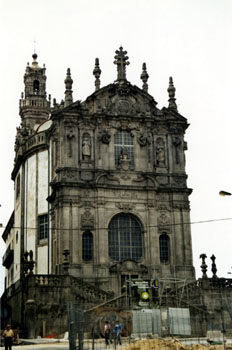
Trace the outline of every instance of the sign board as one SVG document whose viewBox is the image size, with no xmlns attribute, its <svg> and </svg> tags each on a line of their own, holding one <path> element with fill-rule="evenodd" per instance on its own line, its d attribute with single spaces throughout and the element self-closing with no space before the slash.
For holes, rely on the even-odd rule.
<svg viewBox="0 0 232 350">
<path fill-rule="evenodd" d="M 148 288 L 149 286 L 149 282 L 147 281 L 141 281 L 143 280 L 139 281 L 140 280 L 136 281 L 132 281 L 132 286 L 137 286 L 139 288 Z"/>
</svg>

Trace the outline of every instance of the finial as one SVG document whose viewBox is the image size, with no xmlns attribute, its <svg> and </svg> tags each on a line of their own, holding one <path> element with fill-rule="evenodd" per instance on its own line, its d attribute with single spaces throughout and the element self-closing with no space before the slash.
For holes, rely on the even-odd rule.
<svg viewBox="0 0 232 350">
<path fill-rule="evenodd" d="M 216 272 L 217 274 L 216 262 L 215 264 L 216 256 L 215 258 L 214 253 L 210 258 L 212 261 L 212 266 L 211 270 L 213 274 L 212 278 L 213 276 L 213 278 L 217 278 Z"/>
<path fill-rule="evenodd" d="M 72 87 L 73 81 L 71 77 L 71 72 L 69 67 L 67 70 L 67 73 L 65 81 L 64 80 L 66 90 L 65 91 L 65 101 L 64 105 L 65 107 L 72 103 L 73 102 L 72 91 Z"/>
<path fill-rule="evenodd" d="M 207 270 L 207 266 L 205 262 L 206 257 L 207 259 L 206 253 L 205 255 L 204 253 L 200 255 L 200 259 L 202 259 L 202 263 L 201 267 L 202 271 L 203 275 L 202 273 L 202 278 L 207 278 L 207 272 L 206 274 Z"/>
<path fill-rule="evenodd" d="M 170 77 L 169 80 L 169 86 L 167 90 L 169 95 L 169 106 L 167 107 L 177 110 L 177 106 L 175 102 L 176 101 L 175 96 L 175 92 L 176 90 L 174 86 L 172 77 Z"/>
<path fill-rule="evenodd" d="M 100 88 L 100 79 L 101 71 L 99 63 L 99 59 L 97 57 L 95 60 L 95 67 L 93 71 L 93 75 L 95 76 L 95 91 L 99 90 Z"/>
<path fill-rule="evenodd" d="M 118 51 L 117 49 L 115 52 L 116 54 L 114 58 L 115 58 L 114 64 L 118 65 L 117 66 L 117 74 L 118 72 L 117 80 L 119 81 L 126 80 L 126 65 L 129 65 L 128 56 L 126 56 L 127 52 L 128 51 L 123 51 L 123 49 L 121 46 Z"/>
<path fill-rule="evenodd" d="M 37 61 L 38 55 L 35 53 L 33 53 L 32 57 L 33 59 L 32 66 L 37 67 L 38 66 L 38 62 Z"/>
<path fill-rule="evenodd" d="M 146 63 L 143 63 L 142 68 L 142 72 L 140 78 L 143 82 L 143 86 L 142 87 L 144 91 L 148 92 L 148 85 L 147 83 L 149 76 L 146 69 Z"/>
</svg>

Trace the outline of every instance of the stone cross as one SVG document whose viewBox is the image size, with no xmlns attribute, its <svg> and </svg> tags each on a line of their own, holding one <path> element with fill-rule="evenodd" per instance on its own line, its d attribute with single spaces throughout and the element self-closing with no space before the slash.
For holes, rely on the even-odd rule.
<svg viewBox="0 0 232 350">
<path fill-rule="evenodd" d="M 123 51 L 123 49 L 121 46 L 118 51 L 117 49 L 115 52 L 116 54 L 114 58 L 115 58 L 114 64 L 118 65 L 117 66 L 118 77 L 117 78 L 118 81 L 122 80 L 126 80 L 126 65 L 129 65 L 128 56 L 126 56 L 127 52 L 128 51 Z"/>
</svg>

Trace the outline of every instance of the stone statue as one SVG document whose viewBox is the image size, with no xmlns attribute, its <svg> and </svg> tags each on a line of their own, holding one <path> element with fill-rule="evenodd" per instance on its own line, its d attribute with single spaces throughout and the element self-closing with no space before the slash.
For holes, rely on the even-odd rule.
<svg viewBox="0 0 232 350">
<path fill-rule="evenodd" d="M 158 138 L 157 141 L 156 158 L 157 165 L 163 167 L 161 166 L 165 166 L 165 155 L 164 142 L 162 138 Z"/>
<path fill-rule="evenodd" d="M 86 160 L 90 158 L 91 154 L 91 146 L 90 139 L 88 135 L 85 135 L 82 142 L 82 155 L 84 160 Z"/>
<path fill-rule="evenodd" d="M 164 149 L 165 148 L 161 147 L 157 149 L 157 163 L 159 166 L 163 166 L 165 163 L 165 156 Z"/>
</svg>

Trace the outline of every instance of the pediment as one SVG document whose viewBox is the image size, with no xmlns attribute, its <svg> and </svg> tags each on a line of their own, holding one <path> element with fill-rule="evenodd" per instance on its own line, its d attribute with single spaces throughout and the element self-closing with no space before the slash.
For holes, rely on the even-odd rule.
<svg viewBox="0 0 232 350">
<path fill-rule="evenodd" d="M 162 109 L 157 109 L 157 103 L 152 96 L 145 91 L 134 85 L 132 85 L 126 81 L 123 85 L 117 84 L 119 83 L 110 84 L 96 91 L 83 102 L 79 101 L 79 100 L 65 107 L 60 105 L 55 109 L 53 110 L 51 119 L 59 117 L 64 114 L 69 115 L 83 115 L 91 117 L 91 116 L 102 115 L 112 117 L 126 117 L 149 118 L 156 119 L 160 121 L 174 122 L 178 122 L 186 124 L 186 118 L 179 114 L 177 110 L 170 108 L 163 107 Z"/>
<path fill-rule="evenodd" d="M 128 82 L 126 82 L 122 85 L 118 84 L 111 84 L 97 91 L 93 94 L 89 96 L 83 104 L 88 109 L 90 113 L 102 113 L 114 116 L 120 115 L 121 116 L 136 116 L 153 115 L 157 114 L 157 104 L 153 97 L 141 89 L 136 86 L 132 85 Z"/>
</svg>

